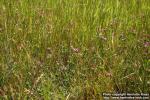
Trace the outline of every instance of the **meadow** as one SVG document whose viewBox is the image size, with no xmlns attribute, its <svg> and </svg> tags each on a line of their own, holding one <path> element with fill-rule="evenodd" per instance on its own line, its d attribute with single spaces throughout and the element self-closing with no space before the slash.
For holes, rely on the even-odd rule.
<svg viewBox="0 0 150 100">
<path fill-rule="evenodd" d="M 102 95 L 103 92 L 122 93 L 150 93 L 150 0 L 0 0 L 0 99 L 3 100 L 103 100 Z"/>
</svg>

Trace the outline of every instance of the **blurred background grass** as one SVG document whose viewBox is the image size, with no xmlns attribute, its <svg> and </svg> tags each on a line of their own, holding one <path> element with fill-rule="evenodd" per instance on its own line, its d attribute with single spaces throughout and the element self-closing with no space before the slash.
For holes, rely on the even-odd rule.
<svg viewBox="0 0 150 100">
<path fill-rule="evenodd" d="M 98 100 L 102 100 L 101 93 L 104 92 L 141 92 L 145 93 L 150 92 L 150 0 L 0 0 L 0 95 L 1 99 L 23 99 L 66 100 L 89 100 L 93 99 Z"/>
</svg>

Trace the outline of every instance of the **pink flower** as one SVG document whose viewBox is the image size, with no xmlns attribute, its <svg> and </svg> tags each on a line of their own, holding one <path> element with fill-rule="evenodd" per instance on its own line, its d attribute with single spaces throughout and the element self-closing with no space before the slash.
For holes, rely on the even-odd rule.
<svg viewBox="0 0 150 100">
<path fill-rule="evenodd" d="M 72 46 L 71 45 L 71 49 L 74 51 L 72 52 L 79 53 L 80 49 L 79 48 L 75 48 Z"/>
<path fill-rule="evenodd" d="M 150 42 L 145 42 L 144 45 L 144 47 L 149 47 L 150 46 Z"/>
</svg>

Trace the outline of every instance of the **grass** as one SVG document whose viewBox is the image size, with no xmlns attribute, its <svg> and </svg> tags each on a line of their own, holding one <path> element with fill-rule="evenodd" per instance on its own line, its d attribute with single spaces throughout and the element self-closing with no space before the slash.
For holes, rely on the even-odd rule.
<svg viewBox="0 0 150 100">
<path fill-rule="evenodd" d="M 101 92 L 110 92 L 117 93 L 115 92 L 150 93 L 150 0 L 0 0 L 0 99 L 13 100 L 39 99 L 50 100 L 102 100 Z"/>
</svg>

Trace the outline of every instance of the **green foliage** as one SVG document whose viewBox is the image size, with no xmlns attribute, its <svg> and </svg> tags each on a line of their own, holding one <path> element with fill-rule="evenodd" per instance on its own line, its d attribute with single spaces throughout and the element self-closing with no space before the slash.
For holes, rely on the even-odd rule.
<svg viewBox="0 0 150 100">
<path fill-rule="evenodd" d="M 144 92 L 142 93 L 150 92 L 150 33 L 150 0 L 0 0 L 0 95 L 2 99 L 11 99 L 15 100 L 17 99 L 21 100 L 25 99 L 64 100 L 89 100 L 93 99 L 100 100 L 102 99 L 101 93 L 104 92 Z"/>
</svg>

